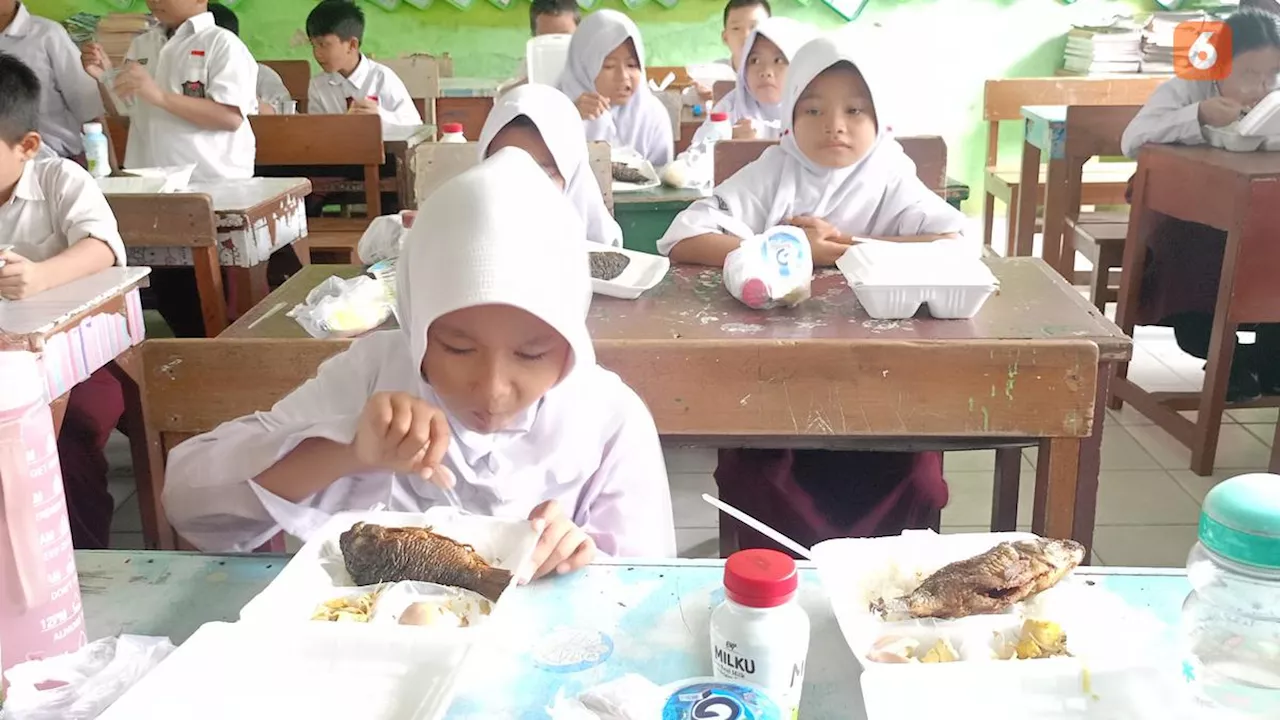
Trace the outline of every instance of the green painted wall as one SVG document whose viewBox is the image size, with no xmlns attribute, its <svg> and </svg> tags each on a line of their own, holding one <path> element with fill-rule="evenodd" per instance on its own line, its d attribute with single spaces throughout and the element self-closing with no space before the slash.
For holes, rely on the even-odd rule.
<svg viewBox="0 0 1280 720">
<path fill-rule="evenodd" d="M 877 74 L 889 87 L 881 90 L 899 133 L 942 134 L 948 142 L 950 174 L 972 185 L 974 195 L 965 209 L 980 213 L 985 130 L 981 122 L 982 83 L 990 77 L 1050 75 L 1060 63 L 1067 30 L 1072 23 L 1094 21 L 1154 4 L 1133 0 L 1084 0 L 1068 6 L 1054 0 L 873 0 L 858 20 L 848 24 L 816 0 L 806 6 L 795 0 L 774 0 L 775 11 L 829 30 L 842 27 L 866 49 L 866 55 L 881 64 Z M 528 33 L 527 4 L 517 1 L 506 11 L 479 0 L 466 12 L 437 0 L 432 8 L 423 11 L 403 3 L 391 13 L 369 2 L 363 3 L 368 19 L 365 48 L 375 56 L 392 56 L 412 51 L 451 54 L 458 76 L 506 77 L 521 56 Z M 720 40 L 722 0 L 682 0 L 677 8 L 667 10 L 653 3 L 631 12 L 645 36 L 649 64 L 671 65 L 718 59 L 726 54 Z M 246 43 L 259 59 L 308 58 L 310 50 L 300 29 L 315 0 L 240 0 L 236 6 Z M 25 0 L 33 12 L 59 19 L 76 12 L 147 11 L 142 0 Z M 1001 145 L 1011 163 L 1016 162 L 1019 131 L 1009 126 Z M 603 7 L 624 8 L 619 0 L 605 0 Z"/>
</svg>

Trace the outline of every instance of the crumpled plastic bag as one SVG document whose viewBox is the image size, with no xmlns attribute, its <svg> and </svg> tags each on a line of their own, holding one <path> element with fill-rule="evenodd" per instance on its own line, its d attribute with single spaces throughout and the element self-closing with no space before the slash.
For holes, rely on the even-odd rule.
<svg viewBox="0 0 1280 720">
<path fill-rule="evenodd" d="M 385 282 L 365 275 L 349 279 L 330 277 L 309 292 L 304 303 L 296 306 L 286 314 L 294 319 L 314 338 L 354 337 L 379 327 L 391 316 L 394 302 Z"/>
<path fill-rule="evenodd" d="M 810 297 L 813 272 L 813 259 L 807 237 L 802 229 L 791 226 L 775 226 L 756 236 L 744 240 L 725 259 L 723 278 L 726 289 L 737 299 L 753 309 L 770 309 L 781 306 L 794 306 Z"/>
<path fill-rule="evenodd" d="M 398 258 L 403 241 L 416 216 L 416 211 L 402 211 L 401 213 L 376 217 L 370 222 L 357 244 L 357 253 L 362 263 L 367 264 Z"/>
<path fill-rule="evenodd" d="M 167 638 L 124 634 L 95 641 L 74 652 L 18 664 L 4 673 L 9 686 L 2 713 L 4 720 L 92 720 L 105 710 L 176 648 Z M 52 685 L 56 686 L 41 690 L 37 688 Z"/>
<path fill-rule="evenodd" d="M 552 706 L 546 709 L 551 720 L 650 720 L 661 715 L 661 709 L 664 699 L 662 688 L 642 676 L 635 674 L 627 674 L 616 679 L 588 689 L 573 698 L 567 698 L 558 693 Z"/>
<path fill-rule="evenodd" d="M 675 188 L 708 190 L 712 187 L 714 179 L 714 163 L 713 152 L 714 142 L 703 141 L 692 145 L 664 168 L 660 178 L 663 184 Z"/>
</svg>

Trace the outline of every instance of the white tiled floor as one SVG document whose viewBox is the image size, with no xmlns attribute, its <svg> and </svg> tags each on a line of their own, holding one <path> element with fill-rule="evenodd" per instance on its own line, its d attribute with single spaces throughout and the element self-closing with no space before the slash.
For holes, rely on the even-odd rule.
<svg viewBox="0 0 1280 720">
<path fill-rule="evenodd" d="M 1105 425 L 1102 449 L 1102 466 L 1095 538 L 1096 558 L 1102 564 L 1132 566 L 1182 566 L 1195 537 L 1200 505 L 1209 489 L 1226 477 L 1267 468 L 1278 409 L 1231 410 L 1224 418 L 1217 459 L 1217 473 L 1211 478 L 1200 478 L 1189 471 L 1189 451 L 1128 406 L 1119 412 L 1110 411 Z M 717 513 L 700 499 L 702 492 L 716 494 L 712 472 L 717 458 L 713 450 L 668 447 L 666 451 L 680 554 L 685 557 L 717 557 Z M 989 522 L 992 492 L 993 450 L 949 454 L 944 461 L 952 497 L 943 515 L 943 532 L 984 532 Z M 1137 347 L 1129 376 L 1147 389 L 1196 390 L 1202 381 L 1202 362 L 1181 353 L 1168 329 L 1143 327 L 1136 332 Z M 118 504 L 112 544 L 122 548 L 141 547 L 140 524 L 126 441 L 117 435 L 108 449 L 112 466 L 111 487 Z M 1027 450 L 1020 485 L 1019 524 L 1025 529 L 1030 519 L 1036 451 Z"/>
</svg>

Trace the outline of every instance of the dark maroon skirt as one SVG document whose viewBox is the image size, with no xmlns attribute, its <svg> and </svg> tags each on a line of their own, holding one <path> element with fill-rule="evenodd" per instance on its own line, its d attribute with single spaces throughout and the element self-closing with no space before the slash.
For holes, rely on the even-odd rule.
<svg viewBox="0 0 1280 720">
<path fill-rule="evenodd" d="M 899 534 L 903 529 L 931 527 L 948 500 L 948 488 L 943 477 L 941 452 L 909 453 L 848 451 L 721 449 L 715 474 L 720 498 L 808 547 L 824 540 L 841 537 L 867 537 Z M 785 550 L 761 535 L 739 524 L 737 533 L 739 548 L 764 547 Z"/>
<path fill-rule="evenodd" d="M 1167 216 L 1158 216 L 1155 226 L 1147 238 L 1142 287 L 1135 322 L 1139 325 L 1162 325 L 1167 319 L 1186 313 L 1214 314 L 1217 300 L 1226 243 L 1226 233 L 1212 227 Z M 1132 191 L 1131 179 L 1126 199 Z"/>
</svg>

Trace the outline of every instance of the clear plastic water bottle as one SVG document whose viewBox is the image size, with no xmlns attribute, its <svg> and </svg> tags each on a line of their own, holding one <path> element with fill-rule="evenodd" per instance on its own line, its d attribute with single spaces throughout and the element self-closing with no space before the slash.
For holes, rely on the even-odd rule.
<svg viewBox="0 0 1280 720">
<path fill-rule="evenodd" d="M 1188 558 L 1188 577 L 1193 589 L 1183 605 L 1181 634 L 1185 649 L 1184 672 L 1200 704 L 1217 711 L 1212 717 L 1280 719 L 1280 475 L 1248 474 L 1224 481 L 1207 494 L 1199 523 L 1198 540 Z"/>
<path fill-rule="evenodd" d="M 711 142 L 725 141 L 733 139 L 733 127 L 729 120 L 728 114 L 724 112 L 712 112 L 710 115 L 710 120 L 712 132 L 708 139 Z"/>
<path fill-rule="evenodd" d="M 100 123 L 85 123 L 83 127 L 83 143 L 87 169 L 91 176 L 97 178 L 108 177 L 111 173 L 109 154 L 109 142 Z"/>
</svg>

